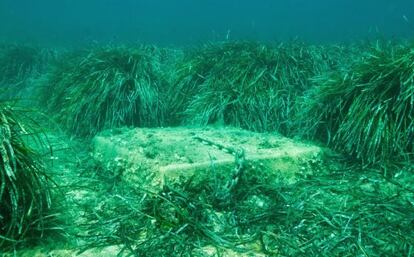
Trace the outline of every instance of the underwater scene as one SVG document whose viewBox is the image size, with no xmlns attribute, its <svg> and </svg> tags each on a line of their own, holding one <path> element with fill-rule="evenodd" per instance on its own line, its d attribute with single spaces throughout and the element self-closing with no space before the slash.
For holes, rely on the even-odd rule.
<svg viewBox="0 0 414 257">
<path fill-rule="evenodd" d="M 255 1 L 239 0 L 64 0 L 58 1 L 0 0 L 0 257 L 110 257 L 114 256 L 183 257 L 349 256 L 368 257 L 379 256 L 414 257 L 414 1 L 410 0 L 328 0 L 259 0 Z"/>
</svg>

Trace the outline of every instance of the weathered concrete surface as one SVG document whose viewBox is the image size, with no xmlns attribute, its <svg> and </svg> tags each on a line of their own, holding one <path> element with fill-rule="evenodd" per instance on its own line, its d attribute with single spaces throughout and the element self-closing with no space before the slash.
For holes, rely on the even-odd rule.
<svg viewBox="0 0 414 257">
<path fill-rule="evenodd" d="M 233 169 L 235 161 L 235 156 L 216 146 L 220 145 L 226 148 L 238 149 L 242 148 L 245 152 L 246 160 L 253 166 L 260 166 L 266 170 L 286 179 L 293 179 L 295 175 L 302 171 L 305 163 L 320 158 L 323 149 L 316 146 L 294 141 L 276 134 L 258 133 L 232 128 L 192 128 L 181 127 L 177 128 L 162 128 L 152 129 L 148 128 L 124 129 L 113 131 L 107 131 L 95 137 L 93 141 L 95 157 L 105 163 L 111 162 L 117 165 L 126 167 L 123 172 L 122 176 L 125 180 L 136 182 L 143 172 L 149 170 L 154 177 L 152 185 L 162 185 L 164 178 L 173 179 L 179 176 L 189 176 L 197 173 L 204 174 L 211 171 L 213 166 L 221 172 Z M 214 145 L 208 144 L 196 138 L 204 139 L 215 143 Z"/>
</svg>

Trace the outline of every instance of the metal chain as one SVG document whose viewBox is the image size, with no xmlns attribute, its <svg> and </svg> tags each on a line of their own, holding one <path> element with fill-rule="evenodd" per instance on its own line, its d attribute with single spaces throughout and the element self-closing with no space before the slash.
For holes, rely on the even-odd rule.
<svg viewBox="0 0 414 257">
<path fill-rule="evenodd" d="M 196 136 L 192 138 L 202 143 L 216 148 L 226 153 L 231 154 L 235 157 L 235 166 L 231 179 L 224 186 L 228 194 L 237 186 L 239 182 L 241 177 L 244 173 L 246 166 L 245 152 L 243 148 L 236 149 L 232 147 L 227 147 L 218 143 L 213 142 L 213 141 Z"/>
</svg>

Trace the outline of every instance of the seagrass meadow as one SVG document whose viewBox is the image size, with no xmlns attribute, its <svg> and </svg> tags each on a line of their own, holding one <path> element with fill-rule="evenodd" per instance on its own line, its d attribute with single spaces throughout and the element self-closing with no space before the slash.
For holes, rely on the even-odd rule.
<svg viewBox="0 0 414 257">
<path fill-rule="evenodd" d="M 298 41 L 270 42 L 229 40 L 179 48 L 145 44 L 95 44 L 89 47 L 59 48 L 24 45 L 0 45 L 0 256 L 358 256 L 414 256 L 414 44 L 403 41 L 379 41 L 343 44 L 312 44 Z"/>
</svg>

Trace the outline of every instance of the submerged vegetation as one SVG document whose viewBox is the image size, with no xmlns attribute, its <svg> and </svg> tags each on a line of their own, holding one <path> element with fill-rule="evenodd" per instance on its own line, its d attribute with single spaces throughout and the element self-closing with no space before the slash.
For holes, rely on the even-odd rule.
<svg viewBox="0 0 414 257">
<path fill-rule="evenodd" d="M 23 90 L 26 85 L 27 80 L 35 77 L 44 72 L 50 61 L 56 57 L 54 52 L 47 49 L 43 49 L 31 46 L 17 45 L 5 45 L 0 48 L 0 93 L 6 96 L 13 97 L 18 95 L 19 91 Z"/>
<path fill-rule="evenodd" d="M 70 59 L 55 67 L 54 71 L 50 74 L 47 84 L 43 90 L 42 99 L 47 103 L 47 107 L 51 114 L 56 114 L 58 120 L 75 135 L 84 136 L 94 135 L 105 128 L 124 126 L 158 126 L 162 124 L 164 113 L 164 103 L 160 95 L 165 84 L 160 65 L 160 54 L 157 48 L 150 46 L 142 46 L 137 48 L 115 47 L 105 47 L 93 49 L 88 53 L 67 57 Z"/>
<path fill-rule="evenodd" d="M 1 138 L 0 153 L 1 164 L 0 171 L 0 249 L 5 249 L 12 246 L 24 243 L 26 241 L 42 237 L 45 231 L 49 229 L 55 218 L 51 210 L 51 182 L 49 178 L 42 158 L 39 152 L 35 150 L 34 144 L 39 148 L 43 140 L 40 133 L 30 117 L 31 114 L 20 108 L 12 107 L 7 103 L 1 101 L 0 108 L 0 133 Z"/>
<path fill-rule="evenodd" d="M 34 47 L 24 46 L 7 46 L 0 50 L 0 70 L 1 78 L 0 82 L 3 84 L 16 84 L 20 83 L 31 75 L 36 72 L 40 63 L 40 51 Z"/>
<path fill-rule="evenodd" d="M 74 247 L 81 251 L 96 247 L 117 246 L 120 254 L 139 256 L 225 256 L 227 250 L 237 254 L 262 253 L 266 256 L 410 256 L 414 251 L 413 217 L 414 207 L 413 177 L 414 129 L 414 47 L 404 44 L 369 47 L 361 46 L 315 46 L 294 42 L 276 45 L 230 41 L 209 44 L 187 51 L 171 51 L 153 46 L 103 46 L 66 54 L 47 71 L 41 67 L 47 61 L 33 48 L 0 48 L 0 81 L 2 85 L 16 85 L 44 71 L 37 94 L 51 118 L 82 142 L 79 152 L 89 157 L 80 160 L 78 156 L 56 159 L 68 185 L 61 189 L 74 206 L 72 212 L 76 228 L 71 236 L 79 240 Z M 142 183 L 130 184 L 121 177 L 127 172 L 141 175 L 141 170 L 130 170 L 126 163 L 98 163 L 88 154 L 90 138 L 106 128 L 121 134 L 119 127 L 160 127 L 174 125 L 195 126 L 228 125 L 261 132 L 277 132 L 287 136 L 320 141 L 345 155 L 338 159 L 336 154 L 306 165 L 293 183 L 258 165 L 247 168 L 236 186 L 229 190 L 223 181 L 231 180 L 233 175 L 214 170 L 214 159 L 211 155 L 211 172 L 185 179 L 167 180 L 161 189 L 150 188 L 148 180 L 153 174 L 142 173 Z M 0 129 L 2 140 L 0 152 L 0 249 L 18 245 L 30 239 L 41 237 L 56 221 L 51 205 L 53 186 L 41 157 L 31 146 L 44 138 L 30 122 L 30 115 L 2 103 L 0 107 Z M 154 140 L 149 133 L 146 141 Z M 187 158 L 176 155 L 173 159 Z"/>
<path fill-rule="evenodd" d="M 304 132 L 312 137 L 316 136 L 323 140 L 332 144 L 336 149 L 341 150 L 369 164 L 412 159 L 414 152 L 414 50 L 411 46 L 382 47 L 377 45 L 360 61 L 354 64 L 351 69 L 343 73 L 328 73 L 313 79 L 316 85 L 308 94 L 304 100 L 303 105 L 305 111 L 300 119 L 301 122 L 307 123 Z"/>
<path fill-rule="evenodd" d="M 266 45 L 250 42 L 225 42 L 223 43 L 209 44 L 195 51 L 185 58 L 178 69 L 177 81 L 171 89 L 172 100 L 171 109 L 183 117 L 184 122 L 196 125 L 205 125 L 215 123 L 237 126 L 256 131 L 278 131 L 284 133 L 289 131 L 295 112 L 294 107 L 295 99 L 303 93 L 309 86 L 308 79 L 330 68 L 330 60 L 324 60 L 322 53 L 322 48 L 310 47 L 300 43 L 282 44 L 276 46 Z"/>
<path fill-rule="evenodd" d="M 404 174 L 397 179 L 388 180 L 370 169 L 352 173 L 347 166 L 339 166 L 321 162 L 312 162 L 307 168 L 306 172 L 293 183 L 277 179 L 264 170 L 247 169 L 237 185 L 228 195 L 223 182 L 230 179 L 228 172 L 218 171 L 208 174 L 195 176 L 190 179 L 166 183 L 160 191 L 147 190 L 141 185 L 128 185 L 120 183 L 113 187 L 113 182 L 102 180 L 100 197 L 95 201 L 96 205 L 84 202 L 85 213 L 90 213 L 85 224 L 85 249 L 115 245 L 119 246 L 119 252 L 136 256 L 214 256 L 228 256 L 229 251 L 240 254 L 261 252 L 267 256 L 348 256 L 367 255 L 406 256 L 412 250 L 414 234 L 411 223 L 414 204 L 406 204 L 407 200 L 412 201 L 413 191 L 401 185 L 414 183 L 413 170 L 399 170 Z M 105 177 L 105 169 L 101 167 L 97 171 L 99 175 Z"/>
</svg>

